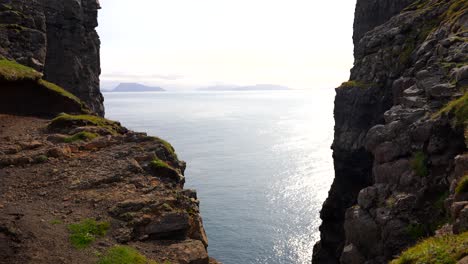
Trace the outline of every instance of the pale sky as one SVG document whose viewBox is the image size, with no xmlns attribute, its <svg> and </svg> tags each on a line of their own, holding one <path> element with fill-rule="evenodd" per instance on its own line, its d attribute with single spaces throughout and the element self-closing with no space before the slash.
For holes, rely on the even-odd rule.
<svg viewBox="0 0 468 264">
<path fill-rule="evenodd" d="M 329 88 L 337 86 L 348 79 L 353 60 L 352 30 L 355 0 L 131 0 L 100 0 L 102 8 L 99 12 L 99 24 L 98 31 L 102 42 L 101 51 L 102 80 L 107 86 L 111 82 L 138 82 L 149 85 L 156 85 L 166 88 L 194 88 L 215 85 L 239 85 L 272 84 L 283 85 L 295 89 Z"/>
</svg>

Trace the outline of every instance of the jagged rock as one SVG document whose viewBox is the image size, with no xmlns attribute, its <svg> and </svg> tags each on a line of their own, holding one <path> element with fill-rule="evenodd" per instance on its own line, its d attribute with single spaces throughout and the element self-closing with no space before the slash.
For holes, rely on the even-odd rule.
<svg viewBox="0 0 468 264">
<path fill-rule="evenodd" d="M 357 248 L 352 244 L 348 244 L 350 245 L 345 246 L 342 253 L 340 258 L 340 262 L 344 264 L 359 264 L 364 263 L 365 259 L 360 253 Z"/>
<path fill-rule="evenodd" d="M 363 209 L 367 209 L 372 206 L 376 201 L 378 193 L 377 195 L 378 188 L 371 186 L 360 191 L 358 198 L 358 203 Z"/>
<path fill-rule="evenodd" d="M 128 168 L 131 172 L 138 173 L 142 173 L 144 171 L 143 169 L 138 162 L 134 159 L 130 159 L 128 160 L 129 162 Z"/>
<path fill-rule="evenodd" d="M 89 105 L 92 110 L 101 115 L 104 115 L 103 98 L 99 90 L 100 63 L 99 54 L 100 41 L 95 29 L 97 25 L 97 11 L 100 7 L 97 0 L 82 0 L 78 2 L 74 0 L 20 0 L 16 1 L 2 0 L 0 4 L 5 8 L 0 8 L 0 24 L 5 25 L 0 28 L 0 55 L 18 62 L 44 73 L 44 78 L 63 87 L 77 96 Z"/>
<path fill-rule="evenodd" d="M 182 240 L 187 237 L 187 233 L 189 229 L 189 218 L 187 213 L 179 213 L 175 212 L 173 213 L 168 213 L 163 215 L 158 219 L 148 219 L 149 223 L 137 228 L 138 237 L 142 239 L 159 240 L 163 239 L 174 240 Z"/>
<path fill-rule="evenodd" d="M 459 213 L 457 218 L 456 219 L 454 224 L 453 225 L 453 232 L 457 234 L 462 233 L 468 231 L 468 206 L 465 205 L 465 206 Z"/>
<path fill-rule="evenodd" d="M 467 50 L 466 35 L 462 30 L 467 22 L 464 1 L 421 1 L 357 0 L 354 30 L 355 60 L 349 83 L 361 85 L 344 85 L 337 89 L 335 104 L 335 136 L 333 146 L 335 178 L 321 212 L 322 223 L 320 241 L 314 248 L 313 263 L 348 263 L 356 259 L 362 263 L 376 264 L 387 263 L 416 240 L 407 232 L 409 222 L 426 227 L 437 226 L 445 219 L 441 207 L 449 208 L 453 202 L 468 200 L 468 196 L 454 193 L 459 180 L 468 172 L 468 158 L 456 157 L 466 151 L 465 139 L 466 129 L 463 124 L 465 118 L 460 109 L 465 104 L 464 99 L 454 100 L 464 95 L 467 82 L 466 54 Z M 454 231 L 465 223 L 460 210 L 454 226 Z M 445 193 L 450 190 L 449 198 L 440 201 Z"/>
<path fill-rule="evenodd" d="M 360 208 L 358 205 L 347 210 L 345 218 L 346 220 L 344 225 L 347 242 L 349 244 L 353 244 L 357 246 L 366 250 L 364 253 L 360 250 L 364 256 L 369 255 L 375 255 L 379 253 L 379 244 L 380 238 L 379 231 L 379 227 L 368 213 Z"/>
<path fill-rule="evenodd" d="M 177 260 L 176 264 L 177 263 L 184 264 L 209 264 L 210 260 L 206 251 L 203 244 L 199 241 L 195 240 L 187 240 L 180 243 L 174 244 L 169 247 L 170 257 Z"/>
</svg>

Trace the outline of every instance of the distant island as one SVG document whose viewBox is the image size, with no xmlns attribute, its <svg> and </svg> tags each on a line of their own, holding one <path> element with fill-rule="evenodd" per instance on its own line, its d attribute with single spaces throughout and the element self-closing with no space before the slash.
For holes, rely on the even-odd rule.
<svg viewBox="0 0 468 264">
<path fill-rule="evenodd" d="M 157 92 L 166 91 L 165 89 L 158 87 L 154 87 L 146 86 L 141 84 L 135 83 L 120 83 L 119 85 L 109 92 L 152 92 L 159 91 Z"/>
<path fill-rule="evenodd" d="M 213 86 L 196 89 L 199 91 L 264 91 L 285 90 L 290 90 L 288 87 L 276 85 L 264 84 L 257 84 L 259 85 L 245 86 L 237 86 L 233 85 L 231 86 L 227 85 Z"/>
</svg>

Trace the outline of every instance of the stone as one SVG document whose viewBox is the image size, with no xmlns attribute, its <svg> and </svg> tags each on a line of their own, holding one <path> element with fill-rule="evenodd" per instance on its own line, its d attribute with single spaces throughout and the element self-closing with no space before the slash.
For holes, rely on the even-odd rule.
<svg viewBox="0 0 468 264">
<path fill-rule="evenodd" d="M 358 203 L 363 209 L 367 209 L 372 206 L 376 202 L 377 196 L 377 188 L 372 186 L 361 190 L 359 193 L 358 198 Z"/>
<path fill-rule="evenodd" d="M 456 92 L 456 86 L 449 83 L 444 83 L 442 84 L 437 84 L 428 89 L 427 88 L 427 92 L 431 97 L 436 98 L 449 98 L 453 96 L 454 92 Z"/>
<path fill-rule="evenodd" d="M 195 240 L 186 240 L 179 243 L 172 244 L 168 249 L 170 258 L 176 260 L 172 263 L 189 264 L 209 264 L 210 260 L 202 242 Z"/>
<path fill-rule="evenodd" d="M 364 256 L 370 254 L 377 254 L 379 250 L 377 246 L 380 239 L 379 228 L 375 222 L 369 214 L 358 206 L 350 207 L 346 212 L 346 220 L 344 225 L 347 242 L 355 245 L 366 250 L 361 252 Z"/>
<path fill-rule="evenodd" d="M 65 158 L 70 157 L 72 152 L 69 146 L 60 146 L 62 147 L 57 147 L 51 148 L 47 150 L 47 156 L 57 158 Z"/>
<path fill-rule="evenodd" d="M 465 257 L 464 257 L 460 260 L 456 263 L 458 264 L 468 264 L 468 256 L 467 256 Z"/>
<path fill-rule="evenodd" d="M 131 158 L 132 159 L 128 159 L 129 164 L 128 167 L 129 171 L 133 172 L 134 173 L 140 173 L 144 172 L 143 168 L 140 165 L 136 160 Z"/>
<path fill-rule="evenodd" d="M 409 161 L 405 159 L 401 159 L 394 162 L 388 163 L 383 164 L 375 166 L 373 171 L 376 183 L 382 183 L 391 184 L 395 185 L 399 183 L 401 176 L 406 172 L 410 171 L 411 167 Z"/>
<path fill-rule="evenodd" d="M 173 212 L 175 213 L 168 213 L 163 215 L 157 219 L 151 219 L 149 223 L 143 226 L 137 228 L 139 236 L 142 237 L 146 237 L 151 240 L 183 240 L 187 237 L 187 233 L 189 229 L 189 218 L 187 213 Z"/>
<path fill-rule="evenodd" d="M 357 247 L 352 244 L 348 244 L 348 245 L 344 247 L 343 251 L 340 258 L 340 263 L 347 264 L 361 264 L 365 262 L 365 258 L 361 255 Z"/>
<path fill-rule="evenodd" d="M 43 146 L 44 144 L 42 142 L 35 140 L 34 141 L 26 142 L 20 142 L 19 145 L 20 145 L 22 149 L 29 150 L 35 149 Z"/>
<path fill-rule="evenodd" d="M 193 239 L 201 241 L 205 247 L 206 249 L 208 246 L 208 238 L 204 229 L 202 220 L 200 216 L 192 216 L 190 220 L 190 227 L 189 234 L 188 236 Z"/>
<path fill-rule="evenodd" d="M 468 231 L 468 206 L 465 206 L 460 212 L 457 219 L 456 219 L 454 224 L 453 225 L 453 231 L 455 234 L 459 234 Z"/>
</svg>

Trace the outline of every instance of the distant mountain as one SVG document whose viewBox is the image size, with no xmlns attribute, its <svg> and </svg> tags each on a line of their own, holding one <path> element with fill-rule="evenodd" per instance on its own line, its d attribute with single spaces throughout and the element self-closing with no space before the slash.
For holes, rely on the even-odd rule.
<svg viewBox="0 0 468 264">
<path fill-rule="evenodd" d="M 120 83 L 117 87 L 110 91 L 111 92 L 142 92 L 161 91 L 166 91 L 162 88 L 158 87 L 154 87 L 146 86 L 141 84 L 135 83 Z"/>
<path fill-rule="evenodd" d="M 200 91 L 263 91 L 284 90 L 289 90 L 289 88 L 284 86 L 265 84 L 257 84 L 259 85 L 245 86 L 234 86 L 236 85 L 230 86 L 226 85 L 218 86 L 213 86 L 201 88 L 197 89 Z"/>
</svg>

